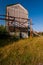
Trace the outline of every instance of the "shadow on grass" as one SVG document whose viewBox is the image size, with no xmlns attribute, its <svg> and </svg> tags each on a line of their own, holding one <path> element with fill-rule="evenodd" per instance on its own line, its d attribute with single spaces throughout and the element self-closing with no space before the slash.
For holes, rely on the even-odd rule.
<svg viewBox="0 0 43 65">
<path fill-rule="evenodd" d="M 18 40 L 20 39 L 16 37 L 12 37 L 8 35 L 3 34 L 1 35 L 0 36 L 0 47 L 2 47 L 6 45 L 11 44 L 14 42 L 20 41 Z"/>
</svg>

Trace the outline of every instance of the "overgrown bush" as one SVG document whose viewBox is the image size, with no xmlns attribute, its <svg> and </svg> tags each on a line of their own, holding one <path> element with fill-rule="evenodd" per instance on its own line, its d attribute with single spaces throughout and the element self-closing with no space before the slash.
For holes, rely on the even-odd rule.
<svg viewBox="0 0 43 65">
<path fill-rule="evenodd" d="M 0 39 L 5 38 L 5 39 L 9 37 L 10 37 L 10 36 L 6 30 L 6 27 L 2 25 L 0 27 Z"/>
</svg>

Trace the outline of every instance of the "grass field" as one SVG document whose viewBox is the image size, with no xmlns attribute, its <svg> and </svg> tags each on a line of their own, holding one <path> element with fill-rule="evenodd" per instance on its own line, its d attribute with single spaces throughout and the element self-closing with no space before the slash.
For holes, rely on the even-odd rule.
<svg viewBox="0 0 43 65">
<path fill-rule="evenodd" d="M 41 36 L 41 37 L 35 37 L 30 39 L 29 37 L 28 39 L 22 39 L 15 42 L 14 40 L 13 42 L 10 42 L 11 40 L 10 41 L 6 42 L 6 40 L 3 41 L 3 45 L 5 43 L 5 45 L 4 46 L 0 46 L 0 65 L 43 65 L 43 37 Z M 1 44 L 2 40 L 0 40 L 0 44 Z M 6 45 L 7 42 L 8 44 Z M 6 42 L 6 43 L 5 43 Z M 9 43 L 8 42 L 9 42 Z M 10 44 L 11 43 L 11 44 Z"/>
</svg>

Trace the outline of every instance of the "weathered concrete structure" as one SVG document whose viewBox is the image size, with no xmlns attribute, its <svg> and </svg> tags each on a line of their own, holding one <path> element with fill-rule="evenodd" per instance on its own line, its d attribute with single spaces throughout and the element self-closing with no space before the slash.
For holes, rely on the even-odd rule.
<svg viewBox="0 0 43 65">
<path fill-rule="evenodd" d="M 11 34 L 15 34 L 15 30 L 17 34 L 19 31 L 20 33 L 18 35 L 21 33 L 22 37 L 24 38 L 28 38 L 28 11 L 20 4 L 17 4 L 13 5 L 7 6 L 6 13 L 7 16 L 13 16 L 11 17 L 7 17 L 7 19 L 12 19 L 14 21 L 7 21 L 6 23 L 6 27 L 7 31 Z"/>
</svg>

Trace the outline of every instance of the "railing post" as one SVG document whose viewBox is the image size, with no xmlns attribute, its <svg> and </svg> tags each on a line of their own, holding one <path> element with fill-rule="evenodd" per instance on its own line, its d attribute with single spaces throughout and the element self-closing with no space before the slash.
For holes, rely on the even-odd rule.
<svg viewBox="0 0 43 65">
<path fill-rule="evenodd" d="M 30 19 L 30 38 L 32 38 L 32 19 Z"/>
</svg>

